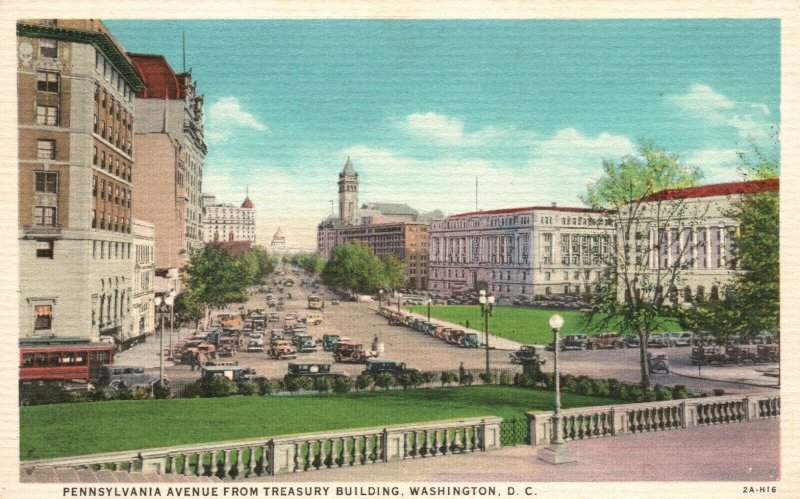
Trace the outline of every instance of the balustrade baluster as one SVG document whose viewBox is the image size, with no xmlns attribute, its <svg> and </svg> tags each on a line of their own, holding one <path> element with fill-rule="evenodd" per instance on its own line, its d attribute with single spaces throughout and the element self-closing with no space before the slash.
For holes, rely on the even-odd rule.
<svg viewBox="0 0 800 499">
<path fill-rule="evenodd" d="M 432 456 L 436 456 L 439 449 L 439 431 L 437 430 L 433 430 L 433 435 L 432 444 L 430 449 L 431 453 Z"/>
<path fill-rule="evenodd" d="M 184 454 L 183 455 L 183 475 L 188 477 L 191 473 L 190 460 L 190 454 L 186 453 Z"/>
<path fill-rule="evenodd" d="M 453 450 L 454 452 L 463 453 L 465 448 L 462 446 L 461 433 L 467 431 L 463 428 L 457 428 L 454 433 Z"/>
<path fill-rule="evenodd" d="M 294 441 L 294 467 L 293 472 L 295 473 L 299 471 L 304 471 L 304 459 L 302 456 L 302 442 Z"/>
<path fill-rule="evenodd" d="M 261 466 L 261 475 L 270 475 L 270 468 L 269 455 L 270 445 L 275 445 L 268 443 L 262 447 Z M 295 457 L 297 454 L 297 445 L 295 442 Z M 292 471 L 296 472 L 296 468 Z"/>
</svg>

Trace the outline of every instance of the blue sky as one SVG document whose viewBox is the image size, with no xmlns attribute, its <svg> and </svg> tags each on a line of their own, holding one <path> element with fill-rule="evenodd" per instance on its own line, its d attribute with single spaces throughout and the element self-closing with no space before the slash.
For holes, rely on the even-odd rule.
<svg viewBox="0 0 800 499">
<path fill-rule="evenodd" d="M 480 178 L 480 209 L 543 204 L 581 205 L 578 197 L 599 173 L 603 158 L 614 160 L 635 152 L 639 140 L 648 140 L 704 170 L 707 182 L 738 180 L 736 151 L 749 151 L 751 141 L 768 148 L 772 146 L 771 131 L 780 123 L 780 25 L 778 20 L 518 21 L 110 21 L 105 23 L 129 52 L 163 53 L 178 72 L 182 69 L 181 34 L 186 33 L 186 63 L 206 100 L 206 130 L 209 150 L 205 165 L 204 190 L 230 202 L 241 202 L 247 184 L 258 211 L 259 242 L 267 245 L 278 226 L 283 226 L 290 246 L 314 248 L 316 223 L 331 212 L 330 200 L 337 200 L 336 176 L 349 154 L 361 178 L 361 201 L 405 202 L 421 210 L 440 209 L 448 214 L 475 209 L 474 178 Z"/>
</svg>

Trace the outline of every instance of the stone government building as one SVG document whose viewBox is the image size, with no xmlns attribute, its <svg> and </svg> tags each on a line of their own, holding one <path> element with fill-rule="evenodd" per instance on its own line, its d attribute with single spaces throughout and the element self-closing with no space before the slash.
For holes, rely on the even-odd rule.
<svg viewBox="0 0 800 499">
<path fill-rule="evenodd" d="M 600 276 L 603 267 L 601 263 L 608 254 L 614 231 L 613 221 L 601 212 L 584 208 L 560 207 L 553 205 L 478 211 L 453 215 L 432 222 L 430 231 L 429 290 L 437 294 L 448 294 L 484 288 L 501 299 L 511 299 L 541 295 L 591 293 Z"/>
<path fill-rule="evenodd" d="M 381 258 L 392 255 L 398 258 L 404 265 L 406 273 L 406 287 L 423 290 L 428 288 L 428 242 L 429 218 L 442 217 L 439 211 L 422 214 L 405 204 L 376 202 L 362 204 L 359 209 L 359 178 L 349 157 L 339 175 L 339 217 L 331 215 L 319 224 L 317 238 L 318 253 L 325 259 L 329 259 L 334 248 L 352 241 L 359 241 L 368 246 Z"/>
</svg>

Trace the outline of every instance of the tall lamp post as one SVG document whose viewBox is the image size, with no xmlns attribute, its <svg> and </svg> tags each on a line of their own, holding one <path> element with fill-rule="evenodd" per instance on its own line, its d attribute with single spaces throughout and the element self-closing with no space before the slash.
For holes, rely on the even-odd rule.
<svg viewBox="0 0 800 499">
<path fill-rule="evenodd" d="M 381 310 L 382 306 L 382 298 L 384 291 L 383 289 L 379 289 L 378 291 L 379 303 L 379 311 Z"/>
<path fill-rule="evenodd" d="M 554 377 L 555 399 L 555 408 L 552 420 L 552 425 L 551 444 L 543 449 L 539 454 L 539 458 L 551 464 L 560 464 L 578 461 L 575 453 L 567 448 L 563 438 L 563 430 L 561 424 L 561 416 L 560 383 L 558 365 L 558 355 L 560 338 L 558 333 L 564 324 L 564 319 L 560 315 L 556 314 L 549 318 L 549 324 L 553 332 L 554 342 Z"/>
<path fill-rule="evenodd" d="M 161 317 L 160 340 L 159 385 L 164 386 L 164 320 L 167 310 L 163 307 L 170 307 L 170 314 L 171 318 L 170 325 L 170 346 L 171 348 L 172 336 L 172 321 L 174 309 L 174 301 L 175 293 L 172 292 L 167 295 L 159 296 L 155 297 L 155 304 L 160 313 Z"/>
<path fill-rule="evenodd" d="M 429 323 L 431 320 L 431 307 L 432 301 L 429 297 L 426 301 L 427 307 L 427 319 Z"/>
<path fill-rule="evenodd" d="M 489 347 L 489 339 L 488 341 L 489 334 L 488 319 L 492 312 L 495 301 L 495 298 L 493 294 L 487 294 L 485 290 L 480 290 L 479 302 L 481 306 L 481 310 L 484 320 L 485 343 L 486 365 L 486 376 L 488 380 L 490 370 Z"/>
</svg>

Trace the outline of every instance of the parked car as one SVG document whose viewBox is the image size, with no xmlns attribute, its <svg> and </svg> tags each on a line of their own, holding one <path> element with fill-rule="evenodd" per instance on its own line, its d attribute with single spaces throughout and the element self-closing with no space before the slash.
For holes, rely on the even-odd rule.
<svg viewBox="0 0 800 499">
<path fill-rule="evenodd" d="M 382 373 L 388 373 L 396 375 L 419 372 L 417 369 L 411 369 L 407 368 L 406 364 L 402 362 L 387 359 L 377 358 L 371 358 L 366 360 L 366 368 L 363 372 L 363 374 L 375 375 Z"/>
<path fill-rule="evenodd" d="M 309 335 L 305 334 L 295 334 L 293 338 L 293 343 L 299 352 L 303 353 L 307 353 L 316 352 L 317 348 L 316 343 L 313 338 Z"/>
<path fill-rule="evenodd" d="M 673 338 L 673 344 L 676 346 L 689 346 L 693 345 L 694 341 L 694 334 L 690 332 L 681 332 L 679 333 L 670 333 L 670 337 Z"/>
<path fill-rule="evenodd" d="M 623 339 L 624 345 L 625 343 L 626 348 L 638 348 L 641 343 L 640 339 L 638 335 L 626 335 Z"/>
<path fill-rule="evenodd" d="M 510 360 L 512 364 L 521 364 L 526 361 L 539 360 L 539 354 L 536 346 L 532 345 L 522 345 L 517 351 L 510 354 Z"/>
<path fill-rule="evenodd" d="M 563 351 L 566 350 L 586 350 L 588 343 L 588 336 L 585 334 L 570 334 L 563 337 L 559 345 L 559 350 Z M 552 351 L 556 347 L 552 342 L 546 346 L 546 349 Z"/>
<path fill-rule="evenodd" d="M 322 323 L 323 319 L 322 314 L 316 313 L 311 313 L 306 315 L 305 319 L 305 323 L 307 324 L 311 324 L 318 325 Z"/>
<path fill-rule="evenodd" d="M 273 312 L 269 314 L 268 319 L 269 322 L 276 322 L 280 321 L 280 315 L 275 312 Z"/>
<path fill-rule="evenodd" d="M 365 363 L 369 357 L 376 357 L 376 352 L 365 350 L 362 344 L 355 343 L 350 341 L 340 341 L 335 345 L 334 358 L 337 362 Z"/>
<path fill-rule="evenodd" d="M 268 357 L 275 359 L 292 359 L 296 358 L 297 350 L 288 340 L 276 340 L 270 343 L 270 347 L 267 353 Z"/>
<path fill-rule="evenodd" d="M 288 365 L 288 373 L 285 377 L 308 376 L 317 376 L 330 374 L 331 368 L 331 364 L 325 363 L 298 363 L 290 362 Z"/>
<path fill-rule="evenodd" d="M 587 348 L 594 350 L 600 348 L 624 348 L 625 344 L 623 339 L 619 334 L 613 333 L 602 333 L 595 336 L 589 337 L 587 341 Z"/>
<path fill-rule="evenodd" d="M 158 373 L 152 373 L 146 372 L 144 367 L 138 366 L 110 365 L 103 365 L 100 374 L 98 381 L 99 387 L 113 389 L 123 385 L 131 389 L 140 388 L 150 389 L 159 379 Z"/>
<path fill-rule="evenodd" d="M 250 352 L 264 352 L 264 342 L 262 338 L 251 338 L 248 344 L 247 351 Z"/>
<path fill-rule="evenodd" d="M 352 341 L 349 337 L 342 336 L 334 334 L 324 334 L 322 340 L 323 350 L 334 352 L 336 344 L 340 341 Z"/>
<path fill-rule="evenodd" d="M 339 300 L 337 299 L 333 299 L 331 302 L 332 305 L 339 305 Z"/>
<path fill-rule="evenodd" d="M 669 347 L 674 346 L 673 339 L 665 334 L 656 333 L 651 335 L 650 336 L 646 345 L 651 348 L 658 348 Z"/>
</svg>

